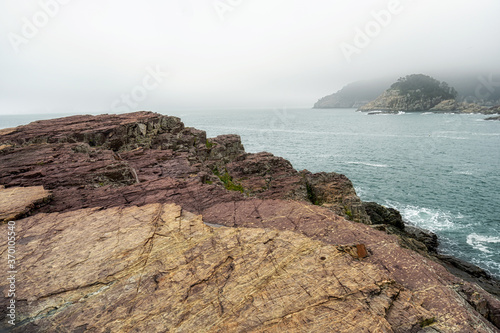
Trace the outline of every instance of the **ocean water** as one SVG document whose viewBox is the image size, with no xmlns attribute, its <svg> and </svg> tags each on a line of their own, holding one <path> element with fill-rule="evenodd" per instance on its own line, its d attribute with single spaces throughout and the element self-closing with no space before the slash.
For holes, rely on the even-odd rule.
<svg viewBox="0 0 500 333">
<path fill-rule="evenodd" d="M 374 201 L 399 210 L 406 222 L 435 232 L 440 238 L 440 252 L 458 257 L 481 267 L 500 278 L 500 121 L 484 121 L 485 116 L 422 112 L 381 115 L 369 115 L 350 109 L 315 110 L 309 109 L 236 109 L 232 110 L 201 110 L 161 112 L 170 115 L 179 116 L 186 125 L 207 131 L 208 136 L 233 133 L 240 135 L 247 152 L 267 151 L 290 160 L 297 170 L 307 169 L 313 172 L 325 171 L 343 173 L 351 179 L 359 196 L 366 201 Z M 0 116 L 0 127 L 9 127 L 33 121 L 33 117 Z M 55 115 L 45 115 L 44 118 L 51 118 Z"/>
<path fill-rule="evenodd" d="M 264 110 L 191 111 L 174 114 L 181 117 L 186 125 L 205 130 L 209 136 L 232 133 L 240 134 L 247 152 L 267 151 L 290 160 L 297 170 L 307 169 L 313 172 L 331 171 L 345 174 L 351 179 L 359 196 L 365 201 L 373 201 L 399 210 L 408 223 L 436 232 L 440 239 L 440 252 L 458 257 L 481 267 L 500 278 L 500 121 L 485 121 L 483 115 L 466 115 L 422 112 L 384 115 L 370 115 L 350 109 L 313 110 L 309 109 L 273 109 Z"/>
</svg>

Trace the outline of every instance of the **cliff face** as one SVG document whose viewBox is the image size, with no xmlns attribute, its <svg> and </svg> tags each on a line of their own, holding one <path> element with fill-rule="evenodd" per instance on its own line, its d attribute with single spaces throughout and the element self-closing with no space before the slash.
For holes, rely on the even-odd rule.
<svg viewBox="0 0 500 333">
<path fill-rule="evenodd" d="M 374 100 L 362 106 L 357 110 L 364 111 L 372 111 L 376 110 L 387 111 L 425 111 L 429 110 L 443 101 L 443 98 L 438 97 L 436 98 L 421 98 L 415 99 L 408 96 L 401 96 L 399 90 L 389 89 Z"/>
<path fill-rule="evenodd" d="M 500 104 L 499 73 L 464 73 L 456 72 L 447 74 L 442 72 L 435 75 L 447 82 L 456 89 L 457 93 L 456 100 L 465 105 L 471 104 L 487 108 Z M 335 93 L 324 97 L 320 99 L 315 103 L 314 108 L 359 108 L 380 96 L 395 81 L 396 77 L 392 77 L 353 82 L 348 84 Z M 394 110 L 391 111 L 398 111 L 404 109 Z M 470 107 L 465 107 L 465 109 L 470 109 Z"/>
<path fill-rule="evenodd" d="M 483 106 L 473 103 L 462 102 L 458 102 L 455 100 L 446 100 L 441 102 L 437 105 L 430 109 L 430 111 L 443 111 L 461 113 L 473 113 L 490 114 L 494 114 L 498 113 L 499 107 L 489 107 Z"/>
<path fill-rule="evenodd" d="M 205 132 L 185 127 L 179 119 L 148 112 L 140 112 L 124 115 L 80 116 L 40 122 L 0 132 L 0 185 L 0 210 L 13 193 L 18 193 L 17 205 L 7 219 L 23 218 L 16 221 L 16 249 L 18 256 L 16 322 L 13 332 L 65 331 L 222 332 L 359 332 L 410 332 L 427 331 L 450 332 L 497 332 L 500 325 L 500 302 L 476 284 L 465 281 L 451 274 L 427 252 L 425 244 L 405 234 L 397 213 L 360 202 L 348 178 L 337 174 L 297 172 L 288 161 L 268 153 L 246 154 L 238 136 L 230 135 L 207 139 Z M 4 315 L 8 299 L 7 271 L 0 272 L 1 310 Z M 485 277 L 494 293 L 497 283 Z M 0 246 L 5 256 L 7 245 L 4 237 Z M 377 229 L 393 230 L 391 235 Z M 7 234 L 5 223 L 0 229 Z"/>
</svg>

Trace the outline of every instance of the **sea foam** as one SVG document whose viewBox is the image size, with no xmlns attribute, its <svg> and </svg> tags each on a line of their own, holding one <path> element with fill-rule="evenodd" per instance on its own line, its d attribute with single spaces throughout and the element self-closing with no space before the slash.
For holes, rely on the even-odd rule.
<svg viewBox="0 0 500 333">
<path fill-rule="evenodd" d="M 467 244 L 480 251 L 486 253 L 491 253 L 491 251 L 488 246 L 488 244 L 495 243 L 500 243 L 500 237 L 496 236 L 490 236 L 480 235 L 476 233 L 472 233 L 467 236 Z"/>
</svg>

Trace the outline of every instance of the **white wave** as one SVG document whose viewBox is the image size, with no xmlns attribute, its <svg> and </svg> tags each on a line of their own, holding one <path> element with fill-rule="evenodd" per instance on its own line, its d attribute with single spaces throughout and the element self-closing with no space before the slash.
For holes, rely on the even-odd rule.
<svg viewBox="0 0 500 333">
<path fill-rule="evenodd" d="M 469 138 L 463 137 L 454 136 L 440 135 L 433 135 L 434 138 L 444 138 L 458 140 L 466 140 Z"/>
<path fill-rule="evenodd" d="M 356 187 L 354 188 L 357 195 L 361 198 L 365 197 L 367 195 L 368 191 L 363 187 L 354 186 Z"/>
<path fill-rule="evenodd" d="M 500 243 L 500 237 L 490 236 L 479 235 L 475 233 L 474 233 L 467 235 L 467 244 L 468 244 L 474 248 L 481 251 L 485 253 L 491 253 L 487 245 L 489 243 Z"/>
<path fill-rule="evenodd" d="M 376 167 L 381 168 L 385 168 L 389 167 L 388 165 L 384 164 L 378 164 L 365 162 L 349 161 L 348 160 L 347 164 L 351 164 L 362 165 Z"/>
<path fill-rule="evenodd" d="M 455 171 L 451 172 L 454 174 L 463 175 L 473 175 L 473 172 L 468 170 L 464 170 L 466 171 Z"/>
<path fill-rule="evenodd" d="M 427 115 L 434 114 L 434 112 L 425 112 L 420 115 Z"/>
<path fill-rule="evenodd" d="M 469 225 L 457 224 L 453 221 L 456 219 L 460 219 L 464 217 L 460 212 L 456 215 L 446 211 L 410 205 L 403 205 L 396 202 L 386 201 L 387 206 L 397 209 L 401 214 L 404 220 L 415 226 L 435 232 L 446 230 L 455 230 L 467 227 Z"/>
<path fill-rule="evenodd" d="M 482 136 L 500 136 L 500 133 L 473 133 L 473 135 Z"/>
</svg>

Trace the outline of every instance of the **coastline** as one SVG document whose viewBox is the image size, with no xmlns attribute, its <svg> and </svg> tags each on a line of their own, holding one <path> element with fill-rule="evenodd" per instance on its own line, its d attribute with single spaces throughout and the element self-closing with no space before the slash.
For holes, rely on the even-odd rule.
<svg viewBox="0 0 500 333">
<path fill-rule="evenodd" d="M 22 215 L 35 217 L 40 213 L 73 212 L 94 207 L 102 209 L 138 206 L 157 203 L 175 203 L 191 213 L 201 214 L 205 223 L 230 227 L 271 228 L 281 230 L 290 229 L 339 246 L 349 244 L 353 239 L 340 235 L 322 236 L 321 228 L 312 232 L 309 225 L 303 225 L 304 219 L 319 223 L 318 214 L 322 214 L 350 229 L 354 236 L 369 245 L 370 239 L 386 239 L 376 231 L 381 230 L 397 239 L 399 245 L 443 265 L 459 278 L 476 283 L 493 295 L 500 296 L 498 281 L 480 269 L 455 259 L 436 254 L 436 237 L 424 231 L 405 227 L 399 213 L 374 203 L 370 206 L 373 213 L 367 214 L 367 203 L 363 203 L 356 194 L 349 178 L 335 173 L 311 173 L 306 170 L 297 172 L 287 160 L 268 153 L 249 154 L 244 150 L 239 137 L 235 135 L 224 135 L 208 139 L 204 131 L 184 127 L 180 119 L 146 112 L 124 115 L 92 116 L 78 116 L 39 122 L 14 129 L 0 130 L 1 158 L 5 160 L 3 184 L 8 188 L 42 185 L 53 192 L 53 200 Z M 398 258 L 383 255 L 377 248 L 376 242 L 372 241 L 367 254 L 372 265 L 378 262 L 396 267 Z M 407 283 L 406 288 L 417 288 L 409 272 L 393 267 L 390 272 L 398 283 Z M 485 295 L 481 306 L 487 305 L 486 319 L 495 323 L 495 302 Z M 472 297 L 477 291 L 471 293 L 461 292 L 469 304 L 479 309 Z M 279 210 L 289 211 L 288 220 L 275 219 L 283 214 Z M 392 251 L 402 256 L 407 253 L 391 247 Z M 403 229 L 412 229 L 411 234 Z M 404 278 L 398 278 L 398 274 L 403 274 Z"/>
</svg>

